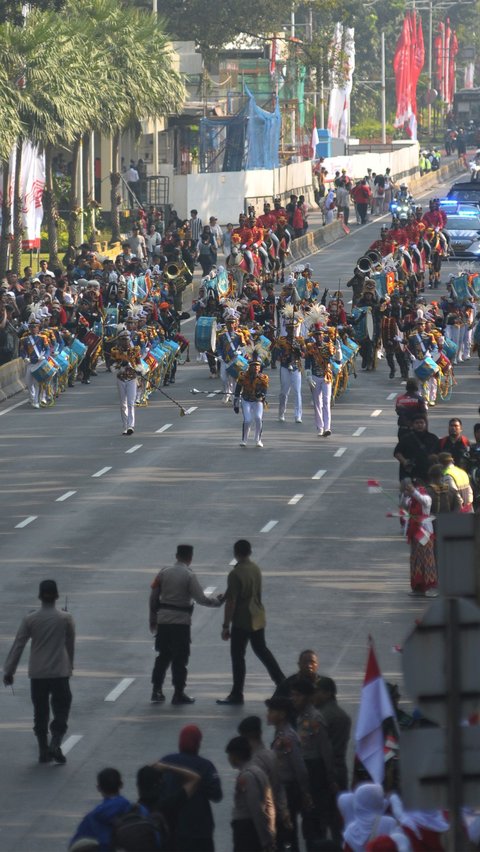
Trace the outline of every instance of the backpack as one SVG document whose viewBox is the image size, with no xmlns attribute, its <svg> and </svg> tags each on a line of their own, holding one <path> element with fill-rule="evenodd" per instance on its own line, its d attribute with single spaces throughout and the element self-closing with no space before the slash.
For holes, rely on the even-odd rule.
<svg viewBox="0 0 480 852">
<path fill-rule="evenodd" d="M 131 809 L 114 820 L 112 836 L 112 848 L 116 850 L 124 850 L 124 852 L 155 852 L 162 849 L 162 840 L 160 831 L 154 819 L 143 814 L 141 808 L 137 805 L 133 805 Z"/>
</svg>

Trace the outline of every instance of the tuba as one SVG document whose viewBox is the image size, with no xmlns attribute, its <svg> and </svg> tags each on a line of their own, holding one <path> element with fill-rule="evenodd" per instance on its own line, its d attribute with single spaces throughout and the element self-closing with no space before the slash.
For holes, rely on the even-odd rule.
<svg viewBox="0 0 480 852">
<path fill-rule="evenodd" d="M 172 262 L 166 265 L 163 271 L 163 279 L 170 284 L 174 285 L 178 294 L 184 291 L 188 283 L 187 276 L 184 274 L 189 271 L 187 266 L 183 260 L 181 263 Z"/>
<path fill-rule="evenodd" d="M 356 267 L 362 274 L 367 275 L 371 273 L 372 269 L 372 262 L 368 255 L 364 255 L 358 259 Z"/>
</svg>

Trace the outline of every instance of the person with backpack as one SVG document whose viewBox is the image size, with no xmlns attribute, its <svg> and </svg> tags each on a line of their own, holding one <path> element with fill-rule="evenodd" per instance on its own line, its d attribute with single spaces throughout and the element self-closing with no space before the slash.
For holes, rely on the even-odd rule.
<svg viewBox="0 0 480 852">
<path fill-rule="evenodd" d="M 123 784 L 120 772 L 114 768 L 105 768 L 97 774 L 97 788 L 102 797 L 101 803 L 86 815 L 81 821 L 69 844 L 70 851 L 79 840 L 88 838 L 98 843 L 99 852 L 109 852 L 116 847 L 113 844 L 115 823 L 118 818 L 128 813 L 132 807 L 130 801 L 120 794 Z M 142 816 L 148 817 L 148 811 L 142 806 L 141 810 Z"/>
</svg>

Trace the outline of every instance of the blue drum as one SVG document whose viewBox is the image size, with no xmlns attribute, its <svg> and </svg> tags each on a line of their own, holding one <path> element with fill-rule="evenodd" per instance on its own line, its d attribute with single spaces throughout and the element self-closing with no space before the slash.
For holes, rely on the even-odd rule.
<svg viewBox="0 0 480 852">
<path fill-rule="evenodd" d="M 144 359 L 140 359 L 140 363 L 135 367 L 135 371 L 140 378 L 145 378 L 148 374 L 150 372 L 150 368 L 148 364 Z"/>
<path fill-rule="evenodd" d="M 103 337 L 103 323 L 101 320 L 94 323 L 92 329 L 95 335 L 99 337 Z"/>
<path fill-rule="evenodd" d="M 347 336 L 347 340 L 346 345 L 355 353 L 357 353 L 359 349 L 359 344 Z"/>
<path fill-rule="evenodd" d="M 227 373 L 237 379 L 240 373 L 248 369 L 248 360 L 242 355 L 238 354 L 229 364 L 226 369 Z"/>
<path fill-rule="evenodd" d="M 457 352 L 458 346 L 454 341 L 447 337 L 445 337 L 442 345 L 442 349 L 447 357 L 448 357 L 450 361 L 454 360 Z"/>
<path fill-rule="evenodd" d="M 199 352 L 214 351 L 216 347 L 217 321 L 215 317 L 200 317 L 197 321 L 195 329 L 195 347 Z"/>
<path fill-rule="evenodd" d="M 334 379 L 337 377 L 340 372 L 342 368 L 342 364 L 332 359 L 331 358 L 330 363 L 332 374 Z"/>
<path fill-rule="evenodd" d="M 68 370 L 70 365 L 69 358 L 68 350 L 63 350 L 55 355 L 55 361 L 58 367 L 58 371 L 59 375 L 64 375 Z"/>
<path fill-rule="evenodd" d="M 257 339 L 254 344 L 255 349 L 261 362 L 264 367 L 268 366 L 270 364 L 271 356 L 270 351 L 271 345 L 271 341 L 265 335 L 260 335 Z"/>
<path fill-rule="evenodd" d="M 439 371 L 439 367 L 431 357 L 426 356 L 422 361 L 418 362 L 416 366 L 414 366 L 414 371 L 418 379 L 422 382 L 426 381 Z"/>
<path fill-rule="evenodd" d="M 355 353 L 352 349 L 342 342 L 340 343 L 342 354 L 342 360 L 348 361 L 354 357 Z"/>
<path fill-rule="evenodd" d="M 169 355 L 169 353 L 161 344 L 157 343 L 158 344 L 151 349 L 151 353 L 159 364 L 161 364 L 166 360 Z"/>
<path fill-rule="evenodd" d="M 45 383 L 51 380 L 55 376 L 57 371 L 53 363 L 45 358 L 41 358 L 36 364 L 32 365 L 31 372 L 32 377 L 39 383 Z"/>
<path fill-rule="evenodd" d="M 81 342 L 78 338 L 74 338 L 71 345 L 71 350 L 77 358 L 78 362 L 82 360 L 87 350 L 87 346 Z"/>
<path fill-rule="evenodd" d="M 353 308 L 352 315 L 354 319 L 355 330 L 355 334 L 357 341 L 361 342 L 366 339 L 373 340 L 374 336 L 374 325 L 372 313 L 370 308 Z"/>
<path fill-rule="evenodd" d="M 162 344 L 163 348 L 170 352 L 170 357 L 175 358 L 180 348 L 179 344 L 172 340 L 165 340 Z"/>
<path fill-rule="evenodd" d="M 106 308 L 106 325 L 117 325 L 119 316 L 119 310 L 117 306 L 110 306 Z"/>
</svg>

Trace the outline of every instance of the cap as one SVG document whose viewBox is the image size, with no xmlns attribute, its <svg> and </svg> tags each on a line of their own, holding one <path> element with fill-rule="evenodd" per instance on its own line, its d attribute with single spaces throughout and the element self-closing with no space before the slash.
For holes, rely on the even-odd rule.
<svg viewBox="0 0 480 852">
<path fill-rule="evenodd" d="M 57 586 L 56 581 L 52 580 L 42 580 L 39 585 L 39 598 L 48 597 L 58 598 L 58 590 Z"/>
<path fill-rule="evenodd" d="M 325 676 L 320 676 L 317 680 L 315 686 L 315 690 L 317 690 L 328 692 L 336 696 L 337 690 L 336 683 L 332 678 Z"/>
<path fill-rule="evenodd" d="M 271 698 L 266 700 L 265 704 L 268 709 L 275 710 L 283 712 L 287 715 L 291 714 L 293 710 L 292 704 L 289 698 L 278 696 L 279 697 L 274 696 Z"/>
<path fill-rule="evenodd" d="M 119 333 L 118 337 L 126 337 L 130 338 L 130 334 L 126 328 Z"/>
<path fill-rule="evenodd" d="M 302 695 L 306 696 L 310 696 L 314 694 L 315 689 L 314 684 L 310 681 L 304 678 L 300 678 L 293 682 L 291 686 L 291 691 L 296 692 Z"/>
</svg>

